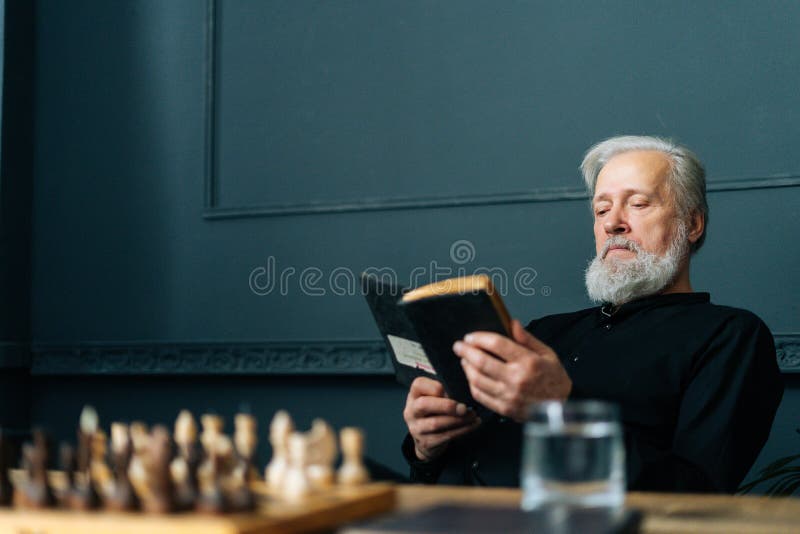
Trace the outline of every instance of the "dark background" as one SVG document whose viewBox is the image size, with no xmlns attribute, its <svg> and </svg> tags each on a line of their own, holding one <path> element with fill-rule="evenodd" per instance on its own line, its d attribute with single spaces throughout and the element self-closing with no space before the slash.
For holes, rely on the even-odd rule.
<svg viewBox="0 0 800 534">
<path fill-rule="evenodd" d="M 360 294 L 335 289 L 366 268 L 392 269 L 400 283 L 425 280 L 480 268 L 508 273 L 507 305 L 520 320 L 587 307 L 581 273 L 593 253 L 590 215 L 577 168 L 589 145 L 616 134 L 656 134 L 675 138 L 695 149 L 707 166 L 711 212 L 708 240 L 693 262 L 693 285 L 719 303 L 748 308 L 762 317 L 775 334 L 787 387 L 771 437 L 757 465 L 800 450 L 799 332 L 796 271 L 800 256 L 796 241 L 800 187 L 800 5 L 796 2 L 721 2 L 311 1 L 4 1 L 0 298 L 0 421 L 14 433 L 39 423 L 62 439 L 70 436 L 83 404 L 96 405 L 106 426 L 116 418 L 172 424 L 180 408 L 217 411 L 227 417 L 246 406 L 260 418 L 263 462 L 269 457 L 265 431 L 275 409 L 287 408 L 302 428 L 315 416 L 366 428 L 369 456 L 397 471 L 406 471 L 399 452 L 405 391 L 394 382 L 377 331 Z M 510 282 L 521 269 L 529 275 L 526 295 Z"/>
</svg>

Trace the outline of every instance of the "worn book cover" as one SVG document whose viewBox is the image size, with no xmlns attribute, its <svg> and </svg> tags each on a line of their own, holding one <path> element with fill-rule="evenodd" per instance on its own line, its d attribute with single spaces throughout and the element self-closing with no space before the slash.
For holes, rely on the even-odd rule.
<svg viewBox="0 0 800 534">
<path fill-rule="evenodd" d="M 510 335 L 510 319 L 504 303 L 487 276 L 481 275 L 450 279 L 409 290 L 368 275 L 362 275 L 362 282 L 367 300 L 380 330 L 392 355 L 398 380 L 408 386 L 416 376 L 427 376 L 439 380 L 450 397 L 471 406 L 478 406 L 469 391 L 469 387 L 458 357 L 452 352 L 452 344 L 468 333 L 480 330 Z"/>
</svg>

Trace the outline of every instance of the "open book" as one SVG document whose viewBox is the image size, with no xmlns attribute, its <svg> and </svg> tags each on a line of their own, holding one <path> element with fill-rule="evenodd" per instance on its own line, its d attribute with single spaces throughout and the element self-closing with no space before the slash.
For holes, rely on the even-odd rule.
<svg viewBox="0 0 800 534">
<path fill-rule="evenodd" d="M 418 376 L 426 376 L 440 381 L 449 397 L 471 406 L 478 406 L 469 391 L 469 386 L 458 357 L 451 351 L 453 343 L 472 331 L 490 331 L 510 336 L 510 318 L 502 299 L 487 275 L 479 275 L 449 279 L 410 290 L 368 274 L 361 274 L 362 288 L 376 322 L 392 357 L 397 380 L 407 386 Z"/>
</svg>

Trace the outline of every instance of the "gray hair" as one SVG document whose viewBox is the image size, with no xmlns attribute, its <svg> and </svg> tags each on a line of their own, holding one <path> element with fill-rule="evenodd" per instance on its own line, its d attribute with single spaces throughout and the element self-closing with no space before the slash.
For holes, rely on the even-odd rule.
<svg viewBox="0 0 800 534">
<path fill-rule="evenodd" d="M 700 213 L 703 217 L 705 225 L 702 235 L 691 247 L 692 252 L 696 252 L 702 245 L 705 240 L 709 217 L 709 209 L 706 196 L 705 171 L 697 156 L 687 148 L 667 139 L 649 136 L 619 136 L 607 139 L 591 147 L 587 152 L 580 167 L 589 193 L 593 196 L 597 178 L 601 170 L 612 157 L 625 152 L 645 150 L 659 151 L 667 155 L 671 162 L 671 172 L 669 178 L 669 189 L 672 193 L 676 202 L 679 216 L 685 220 L 693 213 Z"/>
</svg>

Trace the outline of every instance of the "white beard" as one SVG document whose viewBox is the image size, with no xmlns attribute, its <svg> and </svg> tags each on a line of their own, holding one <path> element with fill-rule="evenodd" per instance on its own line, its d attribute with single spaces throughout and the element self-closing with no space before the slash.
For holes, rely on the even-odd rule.
<svg viewBox="0 0 800 534">
<path fill-rule="evenodd" d="M 662 256 L 642 250 L 638 244 L 621 236 L 613 236 L 607 240 L 603 248 L 588 266 L 585 275 L 586 286 L 589 297 L 594 301 L 600 303 L 610 303 L 615 306 L 643 297 L 658 294 L 676 279 L 683 259 L 689 255 L 690 247 L 687 225 L 681 221 L 677 227 L 667 252 Z M 611 246 L 624 246 L 635 254 L 635 258 L 624 260 L 605 257 Z"/>
</svg>

